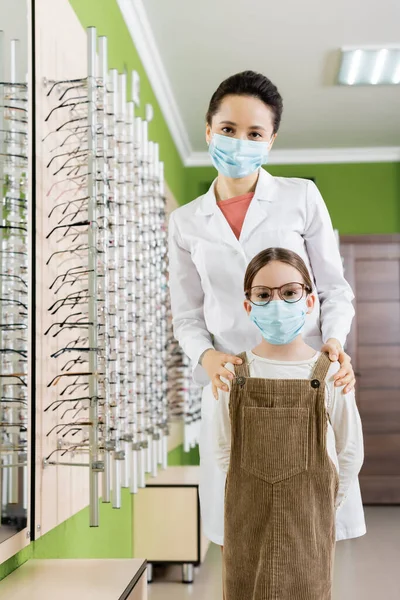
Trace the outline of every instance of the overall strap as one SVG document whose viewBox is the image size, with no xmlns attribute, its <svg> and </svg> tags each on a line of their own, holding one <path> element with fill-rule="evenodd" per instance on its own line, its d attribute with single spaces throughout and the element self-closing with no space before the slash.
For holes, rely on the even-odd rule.
<svg viewBox="0 0 400 600">
<path fill-rule="evenodd" d="M 328 372 L 331 365 L 332 364 L 327 353 L 322 353 L 318 360 L 315 366 L 311 379 L 313 380 L 317 380 L 322 383 L 324 383 Z"/>
<path fill-rule="evenodd" d="M 241 377 L 248 378 L 250 377 L 249 366 L 247 360 L 247 356 L 246 352 L 240 354 L 237 356 L 243 360 L 241 361 L 243 361 L 241 365 L 235 365 L 234 367 L 235 369 L 235 373 L 236 377 Z"/>
</svg>

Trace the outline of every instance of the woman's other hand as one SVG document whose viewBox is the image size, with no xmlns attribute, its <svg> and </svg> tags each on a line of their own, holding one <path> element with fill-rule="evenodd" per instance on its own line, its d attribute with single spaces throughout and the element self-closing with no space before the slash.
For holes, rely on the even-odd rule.
<svg viewBox="0 0 400 600">
<path fill-rule="evenodd" d="M 238 365 L 242 364 L 242 360 L 236 356 L 228 354 L 212 349 L 205 352 L 201 360 L 201 365 L 205 370 L 212 384 L 212 391 L 216 400 L 218 400 L 218 389 L 225 391 L 229 391 L 228 386 L 220 379 L 222 377 L 230 381 L 234 379 L 234 374 L 224 367 L 228 363 L 236 364 Z"/>
<path fill-rule="evenodd" d="M 322 352 L 328 353 L 331 361 L 334 362 L 339 361 L 341 369 L 334 376 L 335 387 L 345 386 L 343 393 L 346 394 L 354 389 L 356 381 L 354 371 L 351 364 L 351 359 L 349 355 L 345 353 L 339 341 L 334 338 L 329 338 L 322 348 Z"/>
</svg>

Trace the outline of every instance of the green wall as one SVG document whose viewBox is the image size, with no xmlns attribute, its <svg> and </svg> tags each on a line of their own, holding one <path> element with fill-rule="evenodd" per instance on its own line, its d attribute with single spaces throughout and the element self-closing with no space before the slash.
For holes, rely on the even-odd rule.
<svg viewBox="0 0 400 600">
<path fill-rule="evenodd" d="M 22 550 L 5 562 L 0 565 L 0 581 L 3 579 L 23 564 L 33 557 L 33 544 L 31 544 Z"/>
<path fill-rule="evenodd" d="M 127 489 L 122 489 L 121 509 L 113 509 L 110 503 L 104 504 L 99 501 L 99 527 L 93 528 L 89 527 L 89 507 L 85 508 L 50 531 L 34 543 L 33 558 L 132 558 L 132 515 L 134 498 Z"/>
<path fill-rule="evenodd" d="M 128 99 L 130 99 L 130 82 L 132 70 L 136 70 L 140 76 L 140 108 L 136 111 L 136 115 L 144 117 L 144 110 L 145 104 L 150 103 L 154 109 L 154 119 L 149 125 L 149 139 L 156 141 L 160 144 L 160 157 L 165 163 L 165 178 L 177 201 L 183 203 L 186 197 L 184 189 L 184 167 L 147 76 L 122 15 L 120 11 L 116 0 L 69 0 L 83 27 L 94 26 L 97 30 L 97 34 L 107 36 L 108 42 L 109 67 L 117 69 L 128 74 Z"/>
<path fill-rule="evenodd" d="M 169 453 L 168 458 L 168 466 L 195 466 L 200 464 L 200 460 L 198 446 L 187 453 L 184 450 L 183 445 L 180 445 Z"/>
<path fill-rule="evenodd" d="M 337 164 L 321 165 L 298 165 L 272 166 L 267 169 L 272 175 L 290 177 L 314 177 L 317 185 L 326 201 L 335 228 L 339 230 L 341 235 L 360 234 L 384 234 L 400 232 L 400 162 L 394 163 Z M 186 201 L 190 201 L 207 190 L 216 173 L 212 167 L 186 168 Z"/>
</svg>

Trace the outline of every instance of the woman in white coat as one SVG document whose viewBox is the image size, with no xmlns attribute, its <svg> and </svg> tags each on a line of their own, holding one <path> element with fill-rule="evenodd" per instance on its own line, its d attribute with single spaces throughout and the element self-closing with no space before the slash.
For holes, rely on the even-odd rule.
<svg viewBox="0 0 400 600">
<path fill-rule="evenodd" d="M 232 373 L 225 369 L 225 364 L 241 362 L 234 354 L 255 347 L 260 341 L 260 331 L 247 319 L 243 307 L 243 280 L 247 265 L 256 254 L 269 247 L 282 247 L 297 252 L 306 263 L 315 282 L 319 305 L 308 320 L 304 333 L 305 341 L 317 350 L 328 351 L 332 361 L 340 360 L 341 368 L 335 377 L 336 386 L 346 386 L 345 392 L 353 388 L 355 381 L 349 357 L 344 353 L 343 348 L 354 315 L 352 290 L 344 278 L 341 259 L 328 211 L 316 186 L 309 180 L 273 177 L 260 167 L 265 163 L 279 128 L 282 111 L 282 99 L 276 87 L 265 76 L 249 71 L 230 77 L 222 83 L 212 97 L 207 115 L 206 136 L 212 161 L 219 174 L 207 193 L 172 213 L 169 228 L 170 286 L 174 331 L 179 343 L 194 365 L 194 380 L 203 387 L 200 450 L 201 469 L 200 494 L 203 528 L 207 537 L 216 544 L 223 545 L 223 521 L 225 476 L 216 463 L 213 445 L 213 417 L 218 388 L 228 390 L 221 378 L 232 379 Z M 358 523 L 356 517 L 361 500 L 358 481 L 337 517 L 337 540 L 364 534 L 364 522 Z"/>
</svg>

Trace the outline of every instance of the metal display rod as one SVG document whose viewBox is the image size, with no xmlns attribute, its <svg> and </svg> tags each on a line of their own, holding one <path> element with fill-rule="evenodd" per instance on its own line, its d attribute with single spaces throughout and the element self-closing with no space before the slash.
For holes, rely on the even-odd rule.
<svg viewBox="0 0 400 600">
<path fill-rule="evenodd" d="M 88 305 L 89 356 L 89 395 L 91 399 L 89 407 L 89 419 L 92 424 L 89 428 L 90 474 L 90 526 L 98 526 L 99 521 L 98 492 L 98 474 L 102 467 L 99 463 L 99 429 L 98 425 L 99 419 L 98 380 L 97 373 L 98 323 L 97 248 L 97 186 L 96 182 L 97 164 L 97 114 L 96 82 L 97 70 L 96 41 L 96 32 L 95 28 L 89 28 L 87 33 L 88 71 L 88 171 L 88 203 L 87 210 L 89 223 L 88 228 L 88 288 L 89 292 Z"/>
</svg>

